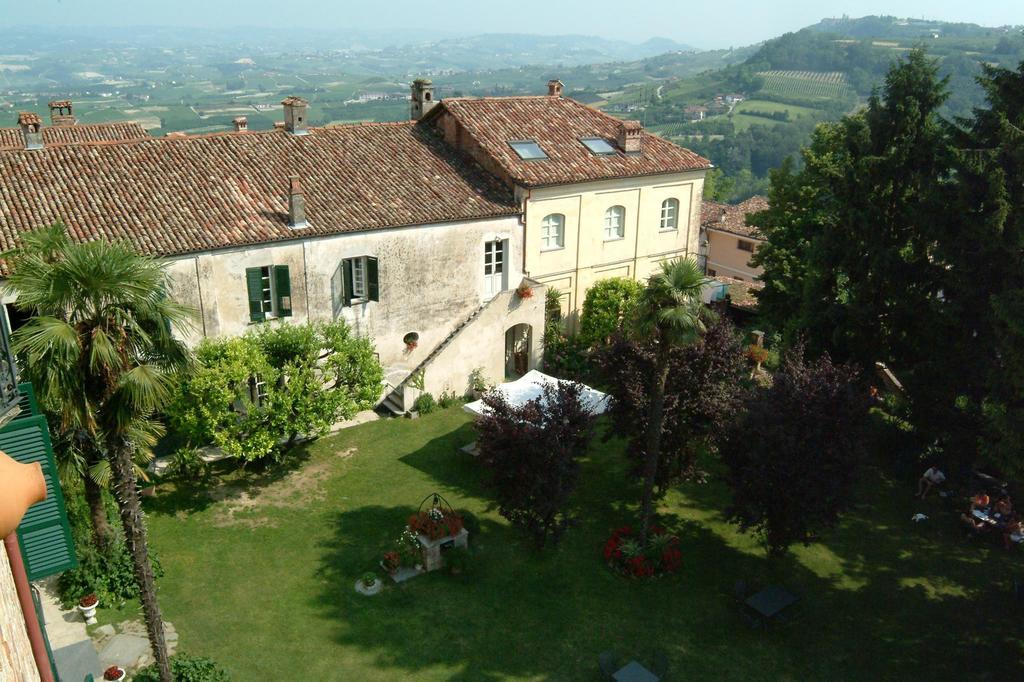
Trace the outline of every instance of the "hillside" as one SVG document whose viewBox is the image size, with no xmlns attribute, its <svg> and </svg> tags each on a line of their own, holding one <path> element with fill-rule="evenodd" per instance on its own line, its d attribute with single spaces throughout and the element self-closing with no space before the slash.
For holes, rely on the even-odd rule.
<svg viewBox="0 0 1024 682">
<path fill-rule="evenodd" d="M 740 63 L 678 79 L 661 79 L 628 87 L 601 105 L 611 113 L 643 119 L 650 128 L 711 158 L 733 184 L 722 198 L 741 199 L 766 189 L 768 171 L 801 148 L 818 122 L 835 119 L 863 104 L 885 75 L 892 62 L 913 48 L 922 47 L 939 62 L 940 75 L 949 78 L 950 97 L 943 110 L 948 118 L 967 115 L 983 102 L 983 93 L 975 81 L 985 63 L 1014 67 L 1024 59 L 1024 35 L 1019 27 L 990 27 L 888 17 L 824 20 L 818 24 L 765 42 Z"/>
</svg>

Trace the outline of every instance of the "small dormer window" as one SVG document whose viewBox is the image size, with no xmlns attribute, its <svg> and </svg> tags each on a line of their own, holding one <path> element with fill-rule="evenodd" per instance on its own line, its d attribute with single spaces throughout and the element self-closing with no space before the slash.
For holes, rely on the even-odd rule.
<svg viewBox="0 0 1024 682">
<path fill-rule="evenodd" d="M 533 140 L 510 141 L 509 144 L 521 159 L 526 160 L 548 159 L 547 154 L 542 150 L 537 142 Z"/>
<path fill-rule="evenodd" d="M 579 140 L 590 152 L 596 155 L 610 155 L 615 153 L 616 149 L 605 139 L 598 137 L 586 137 Z"/>
</svg>

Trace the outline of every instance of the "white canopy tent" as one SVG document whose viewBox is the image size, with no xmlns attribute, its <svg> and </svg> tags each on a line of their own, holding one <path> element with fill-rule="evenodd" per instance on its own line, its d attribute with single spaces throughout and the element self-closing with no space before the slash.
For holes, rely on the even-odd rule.
<svg viewBox="0 0 1024 682">
<path fill-rule="evenodd" d="M 541 397 L 545 385 L 557 386 L 560 380 L 535 370 L 531 370 L 517 380 L 499 385 L 494 389 L 502 394 L 509 403 L 515 406 L 520 406 L 530 401 Z M 583 385 L 581 395 L 581 400 L 590 413 L 594 415 L 602 414 L 608 409 L 609 395 Z M 481 399 L 464 405 L 464 410 L 476 416 L 483 416 L 489 409 Z"/>
</svg>

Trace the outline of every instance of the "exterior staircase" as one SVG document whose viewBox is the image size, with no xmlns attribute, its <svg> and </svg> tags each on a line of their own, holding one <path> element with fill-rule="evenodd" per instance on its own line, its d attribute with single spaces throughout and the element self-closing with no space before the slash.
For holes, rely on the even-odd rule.
<svg viewBox="0 0 1024 682">
<path fill-rule="evenodd" d="M 491 299 L 478 307 L 468 316 L 459 323 L 421 362 L 411 369 L 401 366 L 394 366 L 388 369 L 385 376 L 386 391 L 383 400 L 379 403 L 379 407 L 383 407 L 395 416 L 403 416 L 411 409 L 411 405 L 406 399 L 406 389 L 417 373 L 426 369 L 429 365 L 466 327 L 470 325 L 491 302 L 496 299 Z"/>
</svg>

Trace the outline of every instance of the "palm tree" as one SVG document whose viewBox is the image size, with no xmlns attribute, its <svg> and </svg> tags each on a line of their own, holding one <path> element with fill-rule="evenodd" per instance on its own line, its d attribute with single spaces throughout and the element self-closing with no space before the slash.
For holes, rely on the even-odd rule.
<svg viewBox="0 0 1024 682">
<path fill-rule="evenodd" d="M 641 504 L 641 538 L 645 543 L 654 508 L 654 490 L 660 456 L 666 384 L 668 375 L 670 351 L 674 347 L 686 346 L 696 342 L 705 329 L 704 320 L 713 314 L 702 302 L 701 291 L 705 276 L 693 258 L 663 262 L 661 271 L 651 275 L 634 312 L 631 329 L 634 338 L 641 343 L 652 343 L 655 347 L 655 369 L 650 386 L 650 396 L 645 449 L 642 469 L 643 489 Z"/>
<path fill-rule="evenodd" d="M 58 405 L 57 413 L 66 432 L 75 434 L 78 447 L 95 470 L 102 452 L 108 466 L 127 546 L 131 555 L 152 649 L 163 681 L 172 682 L 160 608 L 157 601 L 137 483 L 135 457 L 146 441 L 144 425 L 170 400 L 175 374 L 188 365 L 189 352 L 171 333 L 171 324 L 186 324 L 190 311 L 166 298 L 164 268 L 157 260 L 138 255 L 128 244 L 103 242 L 73 243 L 58 224 L 26 238 L 26 247 L 7 256 L 12 272 L 5 287 L 17 296 L 17 306 L 35 315 L 13 335 L 13 348 L 24 361 L 26 376 L 33 381 L 44 405 Z"/>
</svg>

